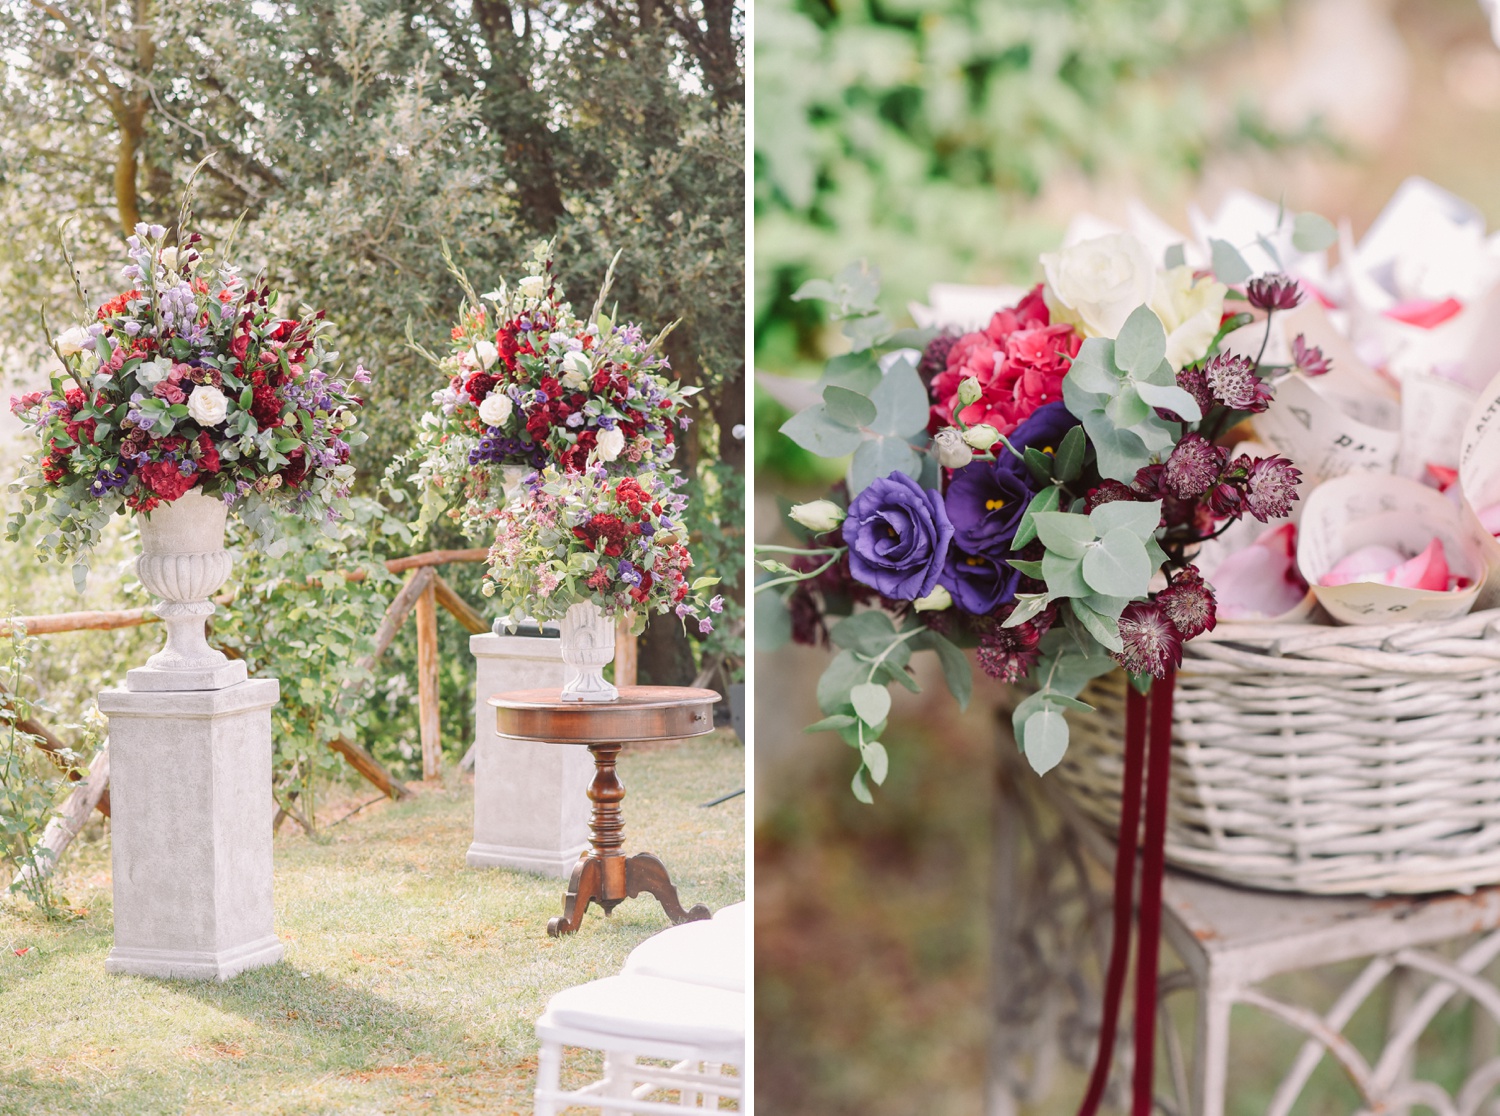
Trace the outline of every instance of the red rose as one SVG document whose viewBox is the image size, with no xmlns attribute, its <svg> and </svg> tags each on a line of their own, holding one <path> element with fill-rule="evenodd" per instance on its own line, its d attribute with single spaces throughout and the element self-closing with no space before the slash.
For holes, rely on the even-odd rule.
<svg viewBox="0 0 1500 1116">
<path fill-rule="evenodd" d="M 549 400 L 557 400 L 562 394 L 562 390 L 560 385 L 556 378 L 549 376 L 543 378 L 539 385 L 540 390 L 545 393 Z"/>
<path fill-rule="evenodd" d="M 509 370 L 513 371 L 515 367 L 515 359 L 519 349 L 515 339 L 514 333 L 510 327 L 503 327 L 496 333 L 495 342 L 501 359 Z"/>
<path fill-rule="evenodd" d="M 297 487 L 307 475 L 308 469 L 308 463 L 303 449 L 299 448 L 288 454 L 288 464 L 281 472 L 284 484 L 289 487 Z"/>
<path fill-rule="evenodd" d="M 243 332 L 239 332 L 234 337 L 231 342 L 229 347 L 232 354 L 240 360 L 244 360 L 248 352 L 249 338 L 247 333 Z"/>
<path fill-rule="evenodd" d="M 480 372 L 476 372 L 469 377 L 463 389 L 476 404 L 484 399 L 491 391 L 497 382 L 496 377 Z"/>
<path fill-rule="evenodd" d="M 197 479 L 195 475 L 183 476 L 175 462 L 167 461 L 157 461 L 141 467 L 138 473 L 142 480 L 155 494 L 168 501 L 173 501 L 179 498 L 195 485 Z"/>
<path fill-rule="evenodd" d="M 200 469 L 209 473 L 217 473 L 221 467 L 221 462 L 215 446 L 209 432 L 205 430 L 200 432 L 197 439 L 198 456 L 197 458 Z"/>
</svg>

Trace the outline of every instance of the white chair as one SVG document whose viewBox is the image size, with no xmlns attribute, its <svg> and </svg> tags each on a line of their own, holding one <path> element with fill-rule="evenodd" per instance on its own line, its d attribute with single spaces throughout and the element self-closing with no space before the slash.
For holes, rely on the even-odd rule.
<svg viewBox="0 0 1500 1116">
<path fill-rule="evenodd" d="M 722 1074 L 721 1066 L 743 1067 L 746 1029 L 746 1001 L 743 991 L 629 973 L 570 988 L 553 996 L 535 1029 L 541 1043 L 534 1116 L 554 1116 L 570 1104 L 599 1108 L 604 1116 L 677 1113 L 685 1107 L 719 1108 L 720 1098 L 743 1101 L 742 1077 Z M 605 1062 L 603 1079 L 577 1090 L 565 1091 L 560 1085 L 563 1048 L 569 1046 L 603 1050 Z M 659 1091 L 677 1092 L 679 1099 L 676 1104 L 646 1098 Z M 671 1060 L 671 1067 L 638 1063 L 642 1058 Z"/>
<path fill-rule="evenodd" d="M 633 950 L 622 969 L 622 974 L 655 977 L 745 993 L 747 957 L 743 904 L 737 904 L 738 914 L 727 907 L 709 920 L 679 924 L 655 934 Z"/>
</svg>

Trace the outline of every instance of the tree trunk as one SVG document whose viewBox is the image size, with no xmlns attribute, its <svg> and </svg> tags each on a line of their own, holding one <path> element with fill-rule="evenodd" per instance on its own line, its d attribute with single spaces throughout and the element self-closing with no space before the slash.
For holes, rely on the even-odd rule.
<svg viewBox="0 0 1500 1116">
<path fill-rule="evenodd" d="M 689 686 L 697 673 L 690 643 L 679 622 L 669 614 L 654 618 L 639 641 L 638 660 L 638 677 L 641 685 Z"/>
</svg>

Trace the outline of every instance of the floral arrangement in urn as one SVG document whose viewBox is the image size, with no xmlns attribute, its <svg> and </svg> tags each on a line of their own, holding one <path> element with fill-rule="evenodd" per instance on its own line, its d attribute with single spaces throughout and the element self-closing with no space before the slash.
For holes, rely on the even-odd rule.
<svg viewBox="0 0 1500 1116">
<path fill-rule="evenodd" d="M 12 540 L 28 517 L 43 514 L 54 527 L 42 545 L 60 557 L 75 559 L 75 577 L 84 577 L 86 555 L 114 513 L 154 511 L 196 493 L 230 506 L 274 546 L 273 503 L 307 515 L 333 517 L 354 475 L 349 451 L 365 437 L 353 427 L 361 401 L 354 390 L 371 379 L 362 367 L 345 380 L 329 368 L 339 355 L 326 349 L 324 312 L 287 317 L 270 289 L 247 281 L 227 262 L 212 263 L 196 233 L 170 245 L 162 225 L 139 224 L 128 241 L 129 261 L 122 274 L 131 287 L 89 312 L 89 320 L 66 329 L 50 342 L 62 366 L 48 389 L 11 398 L 11 411 L 32 427 L 44 446 L 14 487 L 22 493 L 22 506 L 9 523 Z"/>
<path fill-rule="evenodd" d="M 1129 235 L 1106 235 L 1042 256 L 1045 280 L 971 332 L 895 333 L 879 310 L 876 278 L 857 266 L 797 293 L 832 303 L 854 350 L 831 360 L 818 387 L 821 401 L 795 415 L 781 429 L 799 445 L 825 457 L 851 456 L 847 479 L 831 497 L 790 509 L 801 547 L 763 547 L 761 566 L 775 575 L 757 588 L 780 592 L 795 639 L 837 649 L 816 690 L 824 718 L 813 729 L 838 731 L 860 755 L 852 790 L 864 802 L 886 775 L 885 726 L 892 682 L 917 687 L 906 667 L 914 650 L 935 650 L 953 696 L 966 703 L 973 683 L 965 647 L 988 676 L 1009 683 L 1028 678 L 1034 690 L 1014 711 L 1016 738 L 1038 773 L 1057 765 L 1068 745 L 1067 711 L 1090 708 L 1076 698 L 1089 680 L 1122 665 L 1142 691 L 1180 666 L 1183 644 L 1216 624 L 1215 592 L 1191 560 L 1199 548 L 1246 516 L 1267 524 L 1289 516 L 1300 473 L 1282 456 L 1238 451 L 1226 438 L 1244 419 L 1269 407 L 1276 378 L 1293 368 L 1263 360 L 1271 320 L 1304 297 L 1297 283 L 1281 273 L 1254 276 L 1234 246 L 1216 241 L 1211 270 L 1184 265 L 1180 247 L 1158 266 Z M 1299 243 L 1333 237 L 1328 223 L 1307 214 L 1297 222 Z M 1303 344 L 1292 363 L 1311 375 L 1328 367 L 1317 348 Z"/>
<path fill-rule="evenodd" d="M 601 311 L 611 282 L 613 265 L 588 317 L 580 319 L 564 299 L 554 274 L 550 243 L 536 248 L 532 274 L 480 296 L 456 267 L 454 271 L 467 294 L 446 355 L 427 354 L 448 379 L 436 393 L 419 429 L 416 479 L 424 494 L 423 521 L 446 512 L 473 538 L 486 537 L 522 471 L 551 466 L 576 473 L 593 463 L 619 474 L 662 468 L 674 459 L 677 435 L 688 426 L 685 403 L 698 389 L 674 381 L 661 346 L 671 327 L 649 337 L 639 324 L 615 324 Z"/>
<path fill-rule="evenodd" d="M 618 695 L 599 673 L 614 655 L 614 617 L 630 612 L 636 631 L 644 628 L 648 612 L 673 613 L 684 623 L 695 620 L 701 633 L 713 631 L 712 615 L 723 611 L 722 597 L 703 600 L 699 593 L 718 582 L 716 577 L 687 578 L 692 564 L 682 517 L 688 498 L 676 490 L 683 478 L 669 470 L 615 478 L 599 463 L 564 473 L 552 464 L 526 478 L 521 498 L 499 511 L 482 592 L 496 598 L 503 618 L 513 626 L 528 618 L 561 620 L 564 661 L 578 669 L 580 675 L 563 688 L 564 699 L 609 701 Z"/>
</svg>

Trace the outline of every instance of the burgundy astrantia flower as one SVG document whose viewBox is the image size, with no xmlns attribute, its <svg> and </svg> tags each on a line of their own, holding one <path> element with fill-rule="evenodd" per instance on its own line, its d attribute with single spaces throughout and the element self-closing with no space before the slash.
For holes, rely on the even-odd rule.
<svg viewBox="0 0 1500 1116">
<path fill-rule="evenodd" d="M 1200 435 L 1193 433 L 1185 436 L 1172 451 L 1161 472 L 1161 484 L 1166 492 L 1181 499 L 1193 499 L 1209 491 L 1217 481 L 1227 458 L 1227 450 L 1216 446 Z"/>
<path fill-rule="evenodd" d="M 957 334 L 945 331 L 937 335 L 929 342 L 918 363 L 917 371 L 925 387 L 930 386 L 932 379 L 946 369 L 950 352 L 959 338 Z"/>
<path fill-rule="evenodd" d="M 1206 631 L 1214 629 L 1216 619 L 1216 604 L 1212 588 L 1203 579 L 1198 569 L 1189 564 L 1172 577 L 1169 587 L 1158 595 L 1157 602 L 1167 617 L 1185 640 L 1191 639 Z"/>
<path fill-rule="evenodd" d="M 1203 368 L 1193 365 L 1178 372 L 1176 377 L 1177 385 L 1188 392 L 1198 404 L 1202 413 L 1206 416 L 1218 403 L 1208 384 Z"/>
<path fill-rule="evenodd" d="M 1144 674 L 1156 678 L 1164 678 L 1169 670 L 1181 665 L 1183 638 L 1157 601 L 1137 601 L 1127 606 L 1119 619 L 1119 631 L 1123 646 L 1121 653 L 1112 653 L 1112 657 L 1133 674 Z"/>
<path fill-rule="evenodd" d="M 810 646 L 826 645 L 828 641 L 828 632 L 820 609 L 813 595 L 805 584 L 798 586 L 786 600 L 791 626 L 791 634 L 794 642 Z"/>
<path fill-rule="evenodd" d="M 1297 490 L 1301 472 L 1288 460 L 1277 455 L 1251 460 L 1242 457 L 1235 465 L 1245 462 L 1248 468 L 1244 501 L 1245 508 L 1261 523 L 1286 516 L 1290 513 L 1292 502 L 1299 498 Z"/>
<path fill-rule="evenodd" d="M 1303 334 L 1298 334 L 1293 341 L 1293 364 L 1296 370 L 1309 377 L 1323 375 L 1331 371 L 1331 362 L 1323 353 L 1320 347 L 1307 345 Z"/>
<path fill-rule="evenodd" d="M 1138 493 L 1122 482 L 1111 479 L 1105 479 L 1096 487 L 1087 491 L 1085 499 L 1085 510 L 1089 511 L 1108 503 L 1123 501 L 1134 501 L 1140 498 Z"/>
<path fill-rule="evenodd" d="M 1055 618 L 1055 611 L 1050 606 L 1031 620 L 1011 628 L 1005 628 L 997 621 L 982 636 L 976 657 L 982 670 L 991 677 L 1006 683 L 1013 683 L 1026 676 L 1039 660 L 1041 639 L 1050 629 Z M 998 618 L 1002 620 L 1011 610 L 1005 610 Z"/>
<path fill-rule="evenodd" d="M 1294 309 L 1302 300 L 1302 291 L 1297 281 L 1284 274 L 1277 273 L 1258 277 L 1249 281 L 1246 288 L 1246 296 L 1251 305 L 1265 311 L 1284 311 Z"/>
<path fill-rule="evenodd" d="M 1231 409 L 1256 413 L 1265 411 L 1272 397 L 1271 389 L 1256 375 L 1255 364 L 1250 358 L 1229 353 L 1220 353 L 1210 359 L 1204 369 L 1205 381 L 1214 398 Z"/>
</svg>

